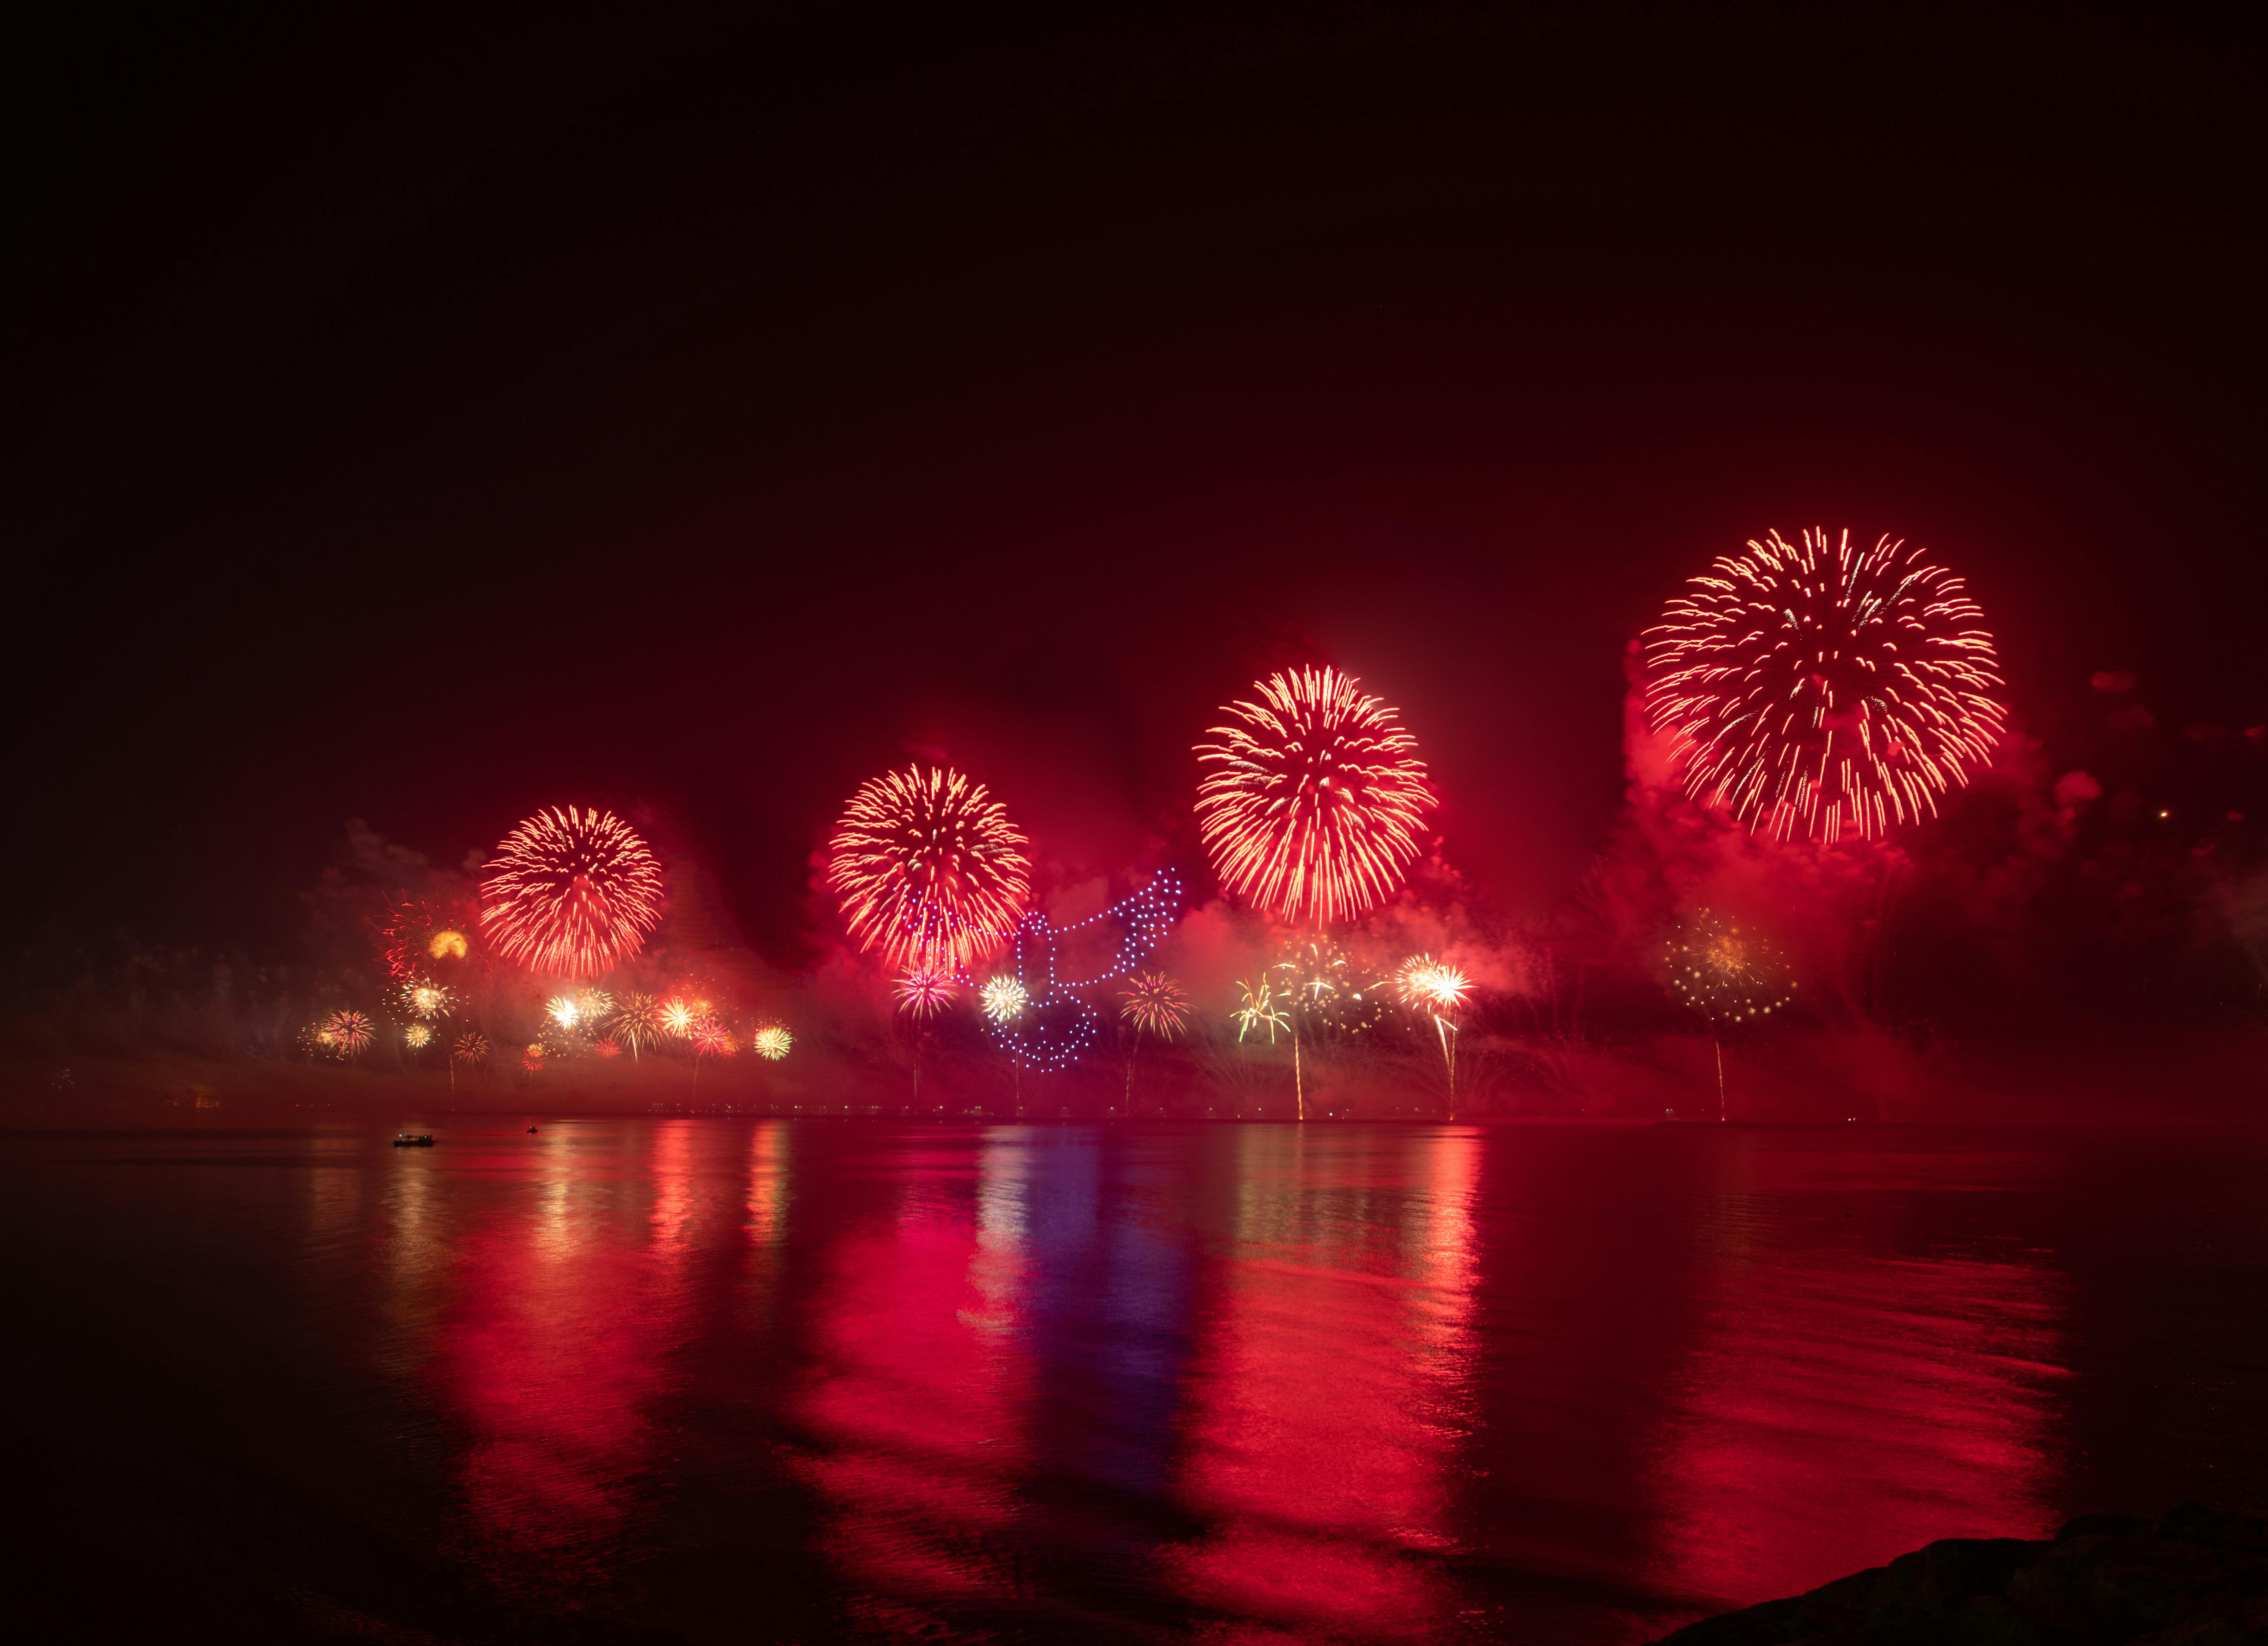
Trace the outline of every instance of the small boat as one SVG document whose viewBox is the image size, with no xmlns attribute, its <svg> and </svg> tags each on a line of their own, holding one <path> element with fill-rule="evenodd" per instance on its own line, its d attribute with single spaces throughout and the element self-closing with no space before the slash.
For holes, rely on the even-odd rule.
<svg viewBox="0 0 2268 1646">
<path fill-rule="evenodd" d="M 526 1135 L 537 1135 L 538 1129 L 535 1126 L 532 1125 L 526 1128 Z"/>
<path fill-rule="evenodd" d="M 434 1140 L 431 1133 L 415 1135 L 404 1132 L 396 1135 L 393 1141 L 393 1146 L 396 1148 L 425 1147 L 433 1147 Z"/>
</svg>

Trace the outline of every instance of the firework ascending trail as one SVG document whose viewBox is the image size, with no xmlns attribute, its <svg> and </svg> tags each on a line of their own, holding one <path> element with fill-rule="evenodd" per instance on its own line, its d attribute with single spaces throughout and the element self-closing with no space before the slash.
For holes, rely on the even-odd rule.
<svg viewBox="0 0 2268 1646">
<path fill-rule="evenodd" d="M 571 977 L 594 976 L 637 952 L 660 920 L 665 900 L 661 868 L 645 841 L 613 813 L 567 806 L 538 812 L 505 837 L 482 884 L 482 924 L 504 956 L 533 970 Z"/>
<path fill-rule="evenodd" d="M 2006 722 L 1993 641 L 1962 579 L 1885 536 L 1864 551 L 1815 528 L 1792 545 L 1773 533 L 1691 580 L 1645 637 L 1648 715 L 1654 731 L 1671 735 L 1686 794 L 1775 839 L 1872 837 L 1933 814 L 1940 798 L 1985 766 Z"/>
<path fill-rule="evenodd" d="M 1677 920 L 1665 942 L 1664 961 L 1671 989 L 1688 1008 L 1711 1024 L 1719 1086 L 1720 1121 L 1728 1116 L 1720 1028 L 1723 1025 L 1767 1017 L 1792 1000 L 1797 986 L 1786 959 L 1764 938 L 1705 908 Z"/>
<path fill-rule="evenodd" d="M 1180 985 L 1162 972 L 1133 974 L 1122 996 L 1121 1018 L 1133 1025 L 1135 1032 L 1127 1063 L 1126 1099 L 1131 1113 L 1134 1071 L 1142 1038 L 1145 1032 L 1168 1042 L 1178 1037 L 1186 1025 L 1189 1014 L 1187 996 Z"/>
<path fill-rule="evenodd" d="M 892 967 L 962 971 L 999 949 L 1012 930 L 1029 893 L 1027 840 L 983 785 L 951 770 L 917 765 L 870 781 L 854 794 L 828 842 L 826 883 L 838 898 L 851 935 L 863 949 L 879 949 Z"/>
<path fill-rule="evenodd" d="M 1261 701 L 1231 702 L 1223 711 L 1234 717 L 1195 747 L 1204 771 L 1195 812 L 1224 887 L 1280 920 L 1328 924 L 1356 916 L 1394 893 L 1419 853 L 1418 834 L 1433 803 L 1414 738 L 1398 724 L 1395 709 L 1359 690 L 1360 681 L 1329 666 L 1276 674 L 1255 686 Z"/>
<path fill-rule="evenodd" d="M 1395 978 L 1395 988 L 1404 1006 L 1427 1013 L 1435 1024 L 1444 1055 L 1448 1088 L 1450 1116 L 1454 1118 L 1455 1098 L 1455 1035 L 1459 1030 L 1454 1018 L 1464 1003 L 1471 985 L 1465 974 L 1456 967 L 1423 954 L 1406 960 Z"/>
</svg>

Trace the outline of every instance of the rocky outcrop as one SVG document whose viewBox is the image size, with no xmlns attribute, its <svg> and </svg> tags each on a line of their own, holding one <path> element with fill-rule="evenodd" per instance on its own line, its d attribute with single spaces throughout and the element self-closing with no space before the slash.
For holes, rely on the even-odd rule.
<svg viewBox="0 0 2268 1646">
<path fill-rule="evenodd" d="M 1675 1632 L 1659 1646 L 2268 1646 L 2268 1521 L 2187 1503 L 2155 1522 L 2134 1517 L 2092 1514 L 2067 1523 L 2049 1540 L 1949 1539 L 1797 1597 L 1703 1620 Z"/>
</svg>

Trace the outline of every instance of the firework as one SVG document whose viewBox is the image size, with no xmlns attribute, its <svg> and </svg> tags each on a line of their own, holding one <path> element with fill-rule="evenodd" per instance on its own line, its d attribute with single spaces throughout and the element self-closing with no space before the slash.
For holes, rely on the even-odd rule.
<svg viewBox="0 0 2268 1646">
<path fill-rule="evenodd" d="M 1011 975 L 998 974 L 989 979 L 979 990 L 980 1006 L 985 1016 L 996 1025 L 1008 1025 L 1021 1017 L 1029 1003 L 1029 995 L 1021 981 Z"/>
<path fill-rule="evenodd" d="M 1027 841 L 983 785 L 951 770 L 915 765 L 865 783 L 852 797 L 828 842 L 826 884 L 837 896 L 851 935 L 863 949 L 878 949 L 895 968 L 932 968 L 960 972 L 997 951 L 1012 928 L 1029 893 Z"/>
<path fill-rule="evenodd" d="M 485 903 L 481 920 L 504 956 L 533 970 L 572 977 L 595 975 L 637 952 L 660 920 L 665 900 L 661 868 L 644 840 L 611 812 L 566 806 L 541 812 L 520 825 L 502 842 L 480 888 Z"/>
<path fill-rule="evenodd" d="M 403 1003 L 413 1015 L 420 1018 L 430 1019 L 449 1014 L 455 1003 L 453 991 L 423 978 L 404 984 L 401 992 Z"/>
<path fill-rule="evenodd" d="M 358 1010 L 341 1010 L 322 1019 L 316 1039 L 342 1060 L 357 1056 L 370 1047 L 374 1037 L 374 1028 L 371 1018 Z"/>
<path fill-rule="evenodd" d="M 457 1037 L 451 1052 L 452 1062 L 475 1066 L 486 1063 L 490 1056 L 490 1045 L 485 1035 L 477 1031 L 468 1031 Z"/>
<path fill-rule="evenodd" d="M 633 994 L 615 1013 L 606 1026 L 619 1044 L 628 1047 L 635 1060 L 643 1047 L 654 1044 L 665 1031 L 662 1009 L 650 995 Z"/>
<path fill-rule="evenodd" d="M 1395 988 L 1404 1004 L 1439 1016 L 1452 1014 L 1462 1006 L 1471 986 L 1468 978 L 1460 969 L 1422 954 L 1406 960 L 1396 974 Z"/>
<path fill-rule="evenodd" d="M 1395 987 L 1404 1006 L 1428 1013 L 1434 1024 L 1444 1056 L 1449 1098 L 1449 1113 L 1454 1118 L 1456 1088 L 1455 1035 L 1459 1032 L 1454 1014 L 1463 1005 L 1470 988 L 1469 980 L 1459 968 L 1421 954 L 1406 960 L 1397 974 Z"/>
<path fill-rule="evenodd" d="M 723 1023 L 712 1018 L 702 1019 L 695 1027 L 690 1038 L 697 1055 L 714 1056 L 730 1056 L 737 1054 L 738 1045 Z"/>
<path fill-rule="evenodd" d="M 1690 581 L 1645 636 L 1647 713 L 1654 731 L 1669 735 L 1687 795 L 1775 839 L 1872 837 L 1935 813 L 1939 799 L 1984 767 L 2006 721 L 1993 640 L 1961 579 L 1886 536 L 1864 551 L 1815 528 L 1792 545 L 1772 532 Z"/>
<path fill-rule="evenodd" d="M 1288 942 L 1282 958 L 1270 968 L 1280 996 L 1307 1029 L 1339 1038 L 1358 1036 L 1377 1025 L 1386 1004 L 1385 985 L 1366 983 L 1356 975 L 1344 950 L 1326 936 Z"/>
<path fill-rule="evenodd" d="M 1762 936 L 1706 908 L 1677 920 L 1664 943 L 1664 962 L 1671 989 L 1686 1007 L 1714 1025 L 1767 1017 L 1791 1001 L 1797 987 L 1785 958 Z"/>
<path fill-rule="evenodd" d="M 1160 972 L 1132 975 L 1122 997 L 1121 1018 L 1134 1025 L 1138 1035 L 1146 1032 L 1164 1040 L 1176 1038 L 1185 1026 L 1189 1017 L 1187 996 L 1178 984 Z"/>
<path fill-rule="evenodd" d="M 593 1042 L 593 1050 L 600 1059 L 610 1059 L 619 1057 L 622 1048 L 620 1043 L 611 1037 L 602 1037 Z"/>
<path fill-rule="evenodd" d="M 1203 769 L 1195 814 L 1224 888 L 1279 920 L 1327 924 L 1357 916 L 1395 892 L 1419 852 L 1418 834 L 1433 803 L 1414 738 L 1398 724 L 1395 709 L 1359 690 L 1359 680 L 1327 665 L 1278 673 L 1255 685 L 1261 702 L 1234 702 L 1223 709 L 1233 721 L 1210 730 L 1213 741 L 1195 746 Z"/>
<path fill-rule="evenodd" d="M 954 981 L 948 973 L 933 967 L 917 966 L 893 981 L 896 1008 L 918 1021 L 933 1016 L 951 1002 Z"/>
<path fill-rule="evenodd" d="M 423 1049 L 431 1044 L 433 1037 L 433 1031 L 428 1024 L 417 1022 L 409 1025 L 404 1030 L 405 1043 L 413 1050 Z"/>
<path fill-rule="evenodd" d="M 674 999 L 660 1006 L 658 1014 L 662 1029 L 666 1033 L 681 1038 L 690 1038 L 702 1018 L 705 1009 L 700 1009 L 681 999 Z"/>
<path fill-rule="evenodd" d="M 1241 981 L 1238 985 L 1243 1003 L 1232 1014 L 1239 1025 L 1239 1041 L 1265 1027 L 1270 1046 L 1275 1043 L 1278 1030 L 1290 1030 L 1292 1022 L 1273 987 L 1264 981 L 1256 987 Z"/>
<path fill-rule="evenodd" d="M 571 1032 L 581 1023 L 583 1015 L 580 1003 L 574 997 L 568 995 L 552 997 L 546 1004 L 546 1015 L 560 1028 Z"/>
<path fill-rule="evenodd" d="M 390 975 L 405 985 L 429 976 L 436 963 L 451 963 L 468 958 L 469 945 L 456 924 L 468 908 L 454 900 L 409 899 L 401 903 L 387 903 L 384 918 L 378 924 L 382 958 Z"/>
<path fill-rule="evenodd" d="M 768 1061 L 777 1062 L 787 1056 L 792 1047 L 793 1036 L 784 1025 L 770 1025 L 759 1028 L 751 1038 L 750 1047 L 761 1056 Z"/>
<path fill-rule="evenodd" d="M 540 1073 L 544 1067 L 547 1049 L 541 1043 L 536 1042 L 526 1045 L 521 1062 L 521 1068 L 531 1075 Z"/>
</svg>

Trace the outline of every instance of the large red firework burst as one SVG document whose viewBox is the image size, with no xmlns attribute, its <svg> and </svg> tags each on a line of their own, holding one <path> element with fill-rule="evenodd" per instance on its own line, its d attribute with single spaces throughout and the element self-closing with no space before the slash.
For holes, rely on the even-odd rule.
<svg viewBox="0 0 2268 1646">
<path fill-rule="evenodd" d="M 1027 840 L 983 786 L 953 770 L 917 765 L 869 781 L 852 797 L 828 841 L 826 883 L 838 897 L 851 935 L 864 949 L 878 948 L 893 968 L 960 972 L 1000 948 L 1012 930 L 1029 893 Z"/>
<path fill-rule="evenodd" d="M 596 976 L 637 952 L 661 919 L 666 897 L 660 865 L 644 840 L 612 812 L 567 806 L 540 812 L 505 837 L 481 885 L 483 928 L 504 957 L 541 973 L 569 977 Z"/>
<path fill-rule="evenodd" d="M 1394 893 L 1419 853 L 1419 832 L 1434 802 L 1415 740 L 1396 721 L 1398 711 L 1359 690 L 1359 680 L 1327 665 L 1282 672 L 1255 685 L 1261 700 L 1226 705 L 1233 722 L 1210 730 L 1213 740 L 1195 746 L 1203 769 L 1195 813 L 1224 887 L 1278 919 L 1325 924 L 1352 918 Z"/>
<path fill-rule="evenodd" d="M 1814 528 L 1792 545 L 1773 533 L 1690 580 L 1645 638 L 1648 715 L 1655 731 L 1670 734 L 1687 794 L 1776 839 L 1872 837 L 1934 813 L 1939 798 L 1984 767 L 2005 724 L 1993 640 L 1961 578 L 1886 536 L 1866 550 Z"/>
</svg>

